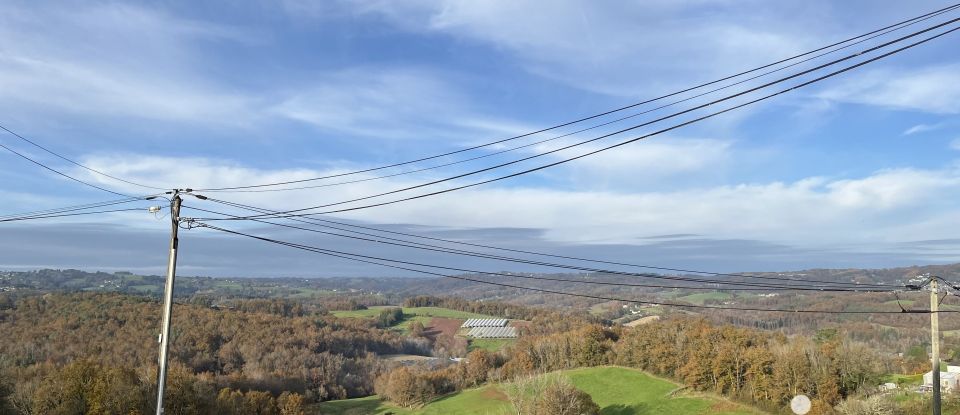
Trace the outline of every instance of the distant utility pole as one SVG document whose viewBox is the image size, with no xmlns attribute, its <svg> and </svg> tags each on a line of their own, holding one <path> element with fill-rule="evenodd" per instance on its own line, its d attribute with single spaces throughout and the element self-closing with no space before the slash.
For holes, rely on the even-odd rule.
<svg viewBox="0 0 960 415">
<path fill-rule="evenodd" d="M 932 407 L 932 411 L 933 415 L 941 415 L 940 363 L 939 336 L 938 305 L 939 307 L 938 285 L 938 281 L 936 276 L 930 276 L 930 305 L 931 327 L 931 343 L 932 365 L 932 390 L 933 394 Z"/>
<path fill-rule="evenodd" d="M 171 202 L 171 238 L 167 276 L 165 285 L 163 319 L 161 333 L 159 339 L 159 360 L 158 385 L 156 415 L 164 414 L 163 400 L 167 373 L 167 362 L 172 314 L 172 307 L 178 244 L 178 233 L 180 218 L 181 198 L 178 190 L 174 190 Z"/>
</svg>

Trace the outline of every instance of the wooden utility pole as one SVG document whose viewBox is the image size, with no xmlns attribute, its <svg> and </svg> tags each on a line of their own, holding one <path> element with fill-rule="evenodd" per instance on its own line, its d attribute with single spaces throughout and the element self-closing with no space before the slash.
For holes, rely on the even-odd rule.
<svg viewBox="0 0 960 415">
<path fill-rule="evenodd" d="M 932 387 L 933 396 L 932 405 L 932 411 L 933 415 L 941 415 L 941 409 L 940 365 L 939 332 L 938 309 L 939 305 L 938 286 L 937 277 L 933 276 L 930 280 L 930 305 L 931 327 Z"/>
<path fill-rule="evenodd" d="M 156 415 L 162 415 L 164 411 L 163 407 L 165 386 L 167 371 L 167 363 L 172 312 L 174 284 L 176 269 L 178 242 L 178 233 L 180 217 L 181 198 L 175 189 L 171 203 L 171 237 L 167 276 L 165 285 L 163 319 L 161 332 L 159 340 L 160 345 L 158 365 L 159 364 Z"/>
</svg>

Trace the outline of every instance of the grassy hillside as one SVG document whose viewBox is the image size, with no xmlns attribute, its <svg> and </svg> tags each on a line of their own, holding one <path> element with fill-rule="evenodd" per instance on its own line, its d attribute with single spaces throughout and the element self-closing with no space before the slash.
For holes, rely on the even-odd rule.
<svg viewBox="0 0 960 415">
<path fill-rule="evenodd" d="M 640 371 L 619 367 L 597 367 L 571 370 L 563 372 L 578 388 L 590 394 L 601 408 L 604 415 L 632 415 L 665 414 L 688 415 L 748 415 L 760 412 L 715 397 L 703 395 L 691 395 L 669 396 L 679 386 L 671 382 L 656 378 Z M 382 402 L 376 397 L 326 402 L 313 407 L 313 414 L 334 415 L 352 415 L 371 414 L 384 415 L 391 412 L 397 415 L 424 415 L 455 414 L 478 415 L 507 414 L 512 408 L 498 385 L 489 386 L 468 390 L 441 398 L 418 410 L 407 410 Z"/>
<path fill-rule="evenodd" d="M 732 295 L 728 293 L 724 292 L 707 292 L 701 293 L 693 294 L 677 298 L 677 299 L 689 302 L 694 304 L 703 305 L 706 300 L 718 300 L 722 301 L 731 299 Z"/>
<path fill-rule="evenodd" d="M 402 307 L 404 315 L 428 317 L 463 318 L 461 319 L 476 318 L 496 318 L 498 317 L 460 311 L 437 307 Z M 355 318 L 375 317 L 385 308 L 394 308 L 389 306 L 375 306 L 364 310 L 342 311 L 331 311 L 332 314 L 338 317 Z"/>
<path fill-rule="evenodd" d="M 419 322 L 425 326 L 429 325 L 430 320 L 435 317 L 463 319 L 476 318 L 498 318 L 498 317 L 474 313 L 460 311 L 437 307 L 402 307 L 404 318 L 392 327 L 405 332 L 411 323 L 415 322 Z M 374 318 L 385 308 L 396 308 L 387 306 L 377 306 L 362 310 L 340 311 L 330 311 L 335 316 L 345 318 Z"/>
<path fill-rule="evenodd" d="M 468 347 L 468 351 L 472 351 L 478 349 L 484 349 L 493 352 L 497 351 L 515 343 L 516 339 L 470 339 Z"/>
</svg>

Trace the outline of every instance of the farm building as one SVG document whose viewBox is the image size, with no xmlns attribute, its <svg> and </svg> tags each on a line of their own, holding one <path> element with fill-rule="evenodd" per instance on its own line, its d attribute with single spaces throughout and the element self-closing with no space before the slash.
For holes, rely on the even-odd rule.
<svg viewBox="0 0 960 415">
<path fill-rule="evenodd" d="M 489 327 L 505 327 L 509 321 L 506 319 L 483 319 L 473 318 L 467 320 L 462 324 L 462 328 Z"/>
<path fill-rule="evenodd" d="M 515 327 L 474 327 L 469 331 L 468 336 L 476 338 L 517 338 L 517 331 Z"/>
<path fill-rule="evenodd" d="M 960 366 L 948 366 L 946 372 L 941 371 L 940 376 L 941 390 L 948 392 L 954 392 L 960 389 Z M 923 383 L 922 388 L 928 390 L 933 389 L 932 376 L 932 371 L 924 374 L 923 377 Z"/>
</svg>

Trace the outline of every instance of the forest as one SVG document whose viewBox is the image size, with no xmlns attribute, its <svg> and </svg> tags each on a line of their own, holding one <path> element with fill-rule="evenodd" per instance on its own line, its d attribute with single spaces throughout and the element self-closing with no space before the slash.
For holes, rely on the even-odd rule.
<svg viewBox="0 0 960 415">
<path fill-rule="evenodd" d="M 265 295 L 235 297 L 201 292 L 179 296 L 174 312 L 175 324 L 170 355 L 173 366 L 168 382 L 170 414 L 227 413 L 300 414 L 316 402 L 377 395 L 396 404 L 414 408 L 447 394 L 492 382 L 508 382 L 550 372 L 580 367 L 616 365 L 639 369 L 683 383 L 694 390 L 715 393 L 772 413 L 782 413 L 791 397 L 801 392 L 813 398 L 816 414 L 854 414 L 850 408 L 890 405 L 875 389 L 890 373 L 913 374 L 927 370 L 922 315 L 894 315 L 870 320 L 785 314 L 749 315 L 726 313 L 697 314 L 670 308 L 646 309 L 664 318 L 629 329 L 614 322 L 630 316 L 628 305 L 614 302 L 592 310 L 590 304 L 524 305 L 508 295 L 481 301 L 425 294 L 404 297 L 370 318 L 337 318 L 331 310 L 358 310 L 390 303 L 397 294 L 347 290 L 333 294 L 288 298 Z M 99 291 L 52 292 L 22 290 L 0 294 L 0 412 L 14 414 L 150 413 L 156 386 L 156 334 L 159 329 L 159 301 L 155 296 Z M 404 316 L 399 307 L 435 307 L 526 321 L 519 340 L 499 350 L 469 350 L 459 337 L 426 335 L 420 323 L 405 332 L 393 328 Z M 840 303 L 820 298 L 814 307 L 852 308 L 889 301 L 885 294 L 857 294 L 856 300 Z M 433 364 L 403 365 L 380 357 L 397 354 L 440 357 Z M 750 300 L 775 305 L 808 302 L 807 297 L 785 296 Z M 945 338 L 944 356 L 947 360 L 960 357 L 960 346 L 954 338 Z M 923 400 L 890 406 L 900 413 L 919 413 Z M 569 400 L 577 394 L 560 389 L 555 394 Z M 466 357 L 458 363 L 444 360 L 448 357 Z"/>
</svg>

